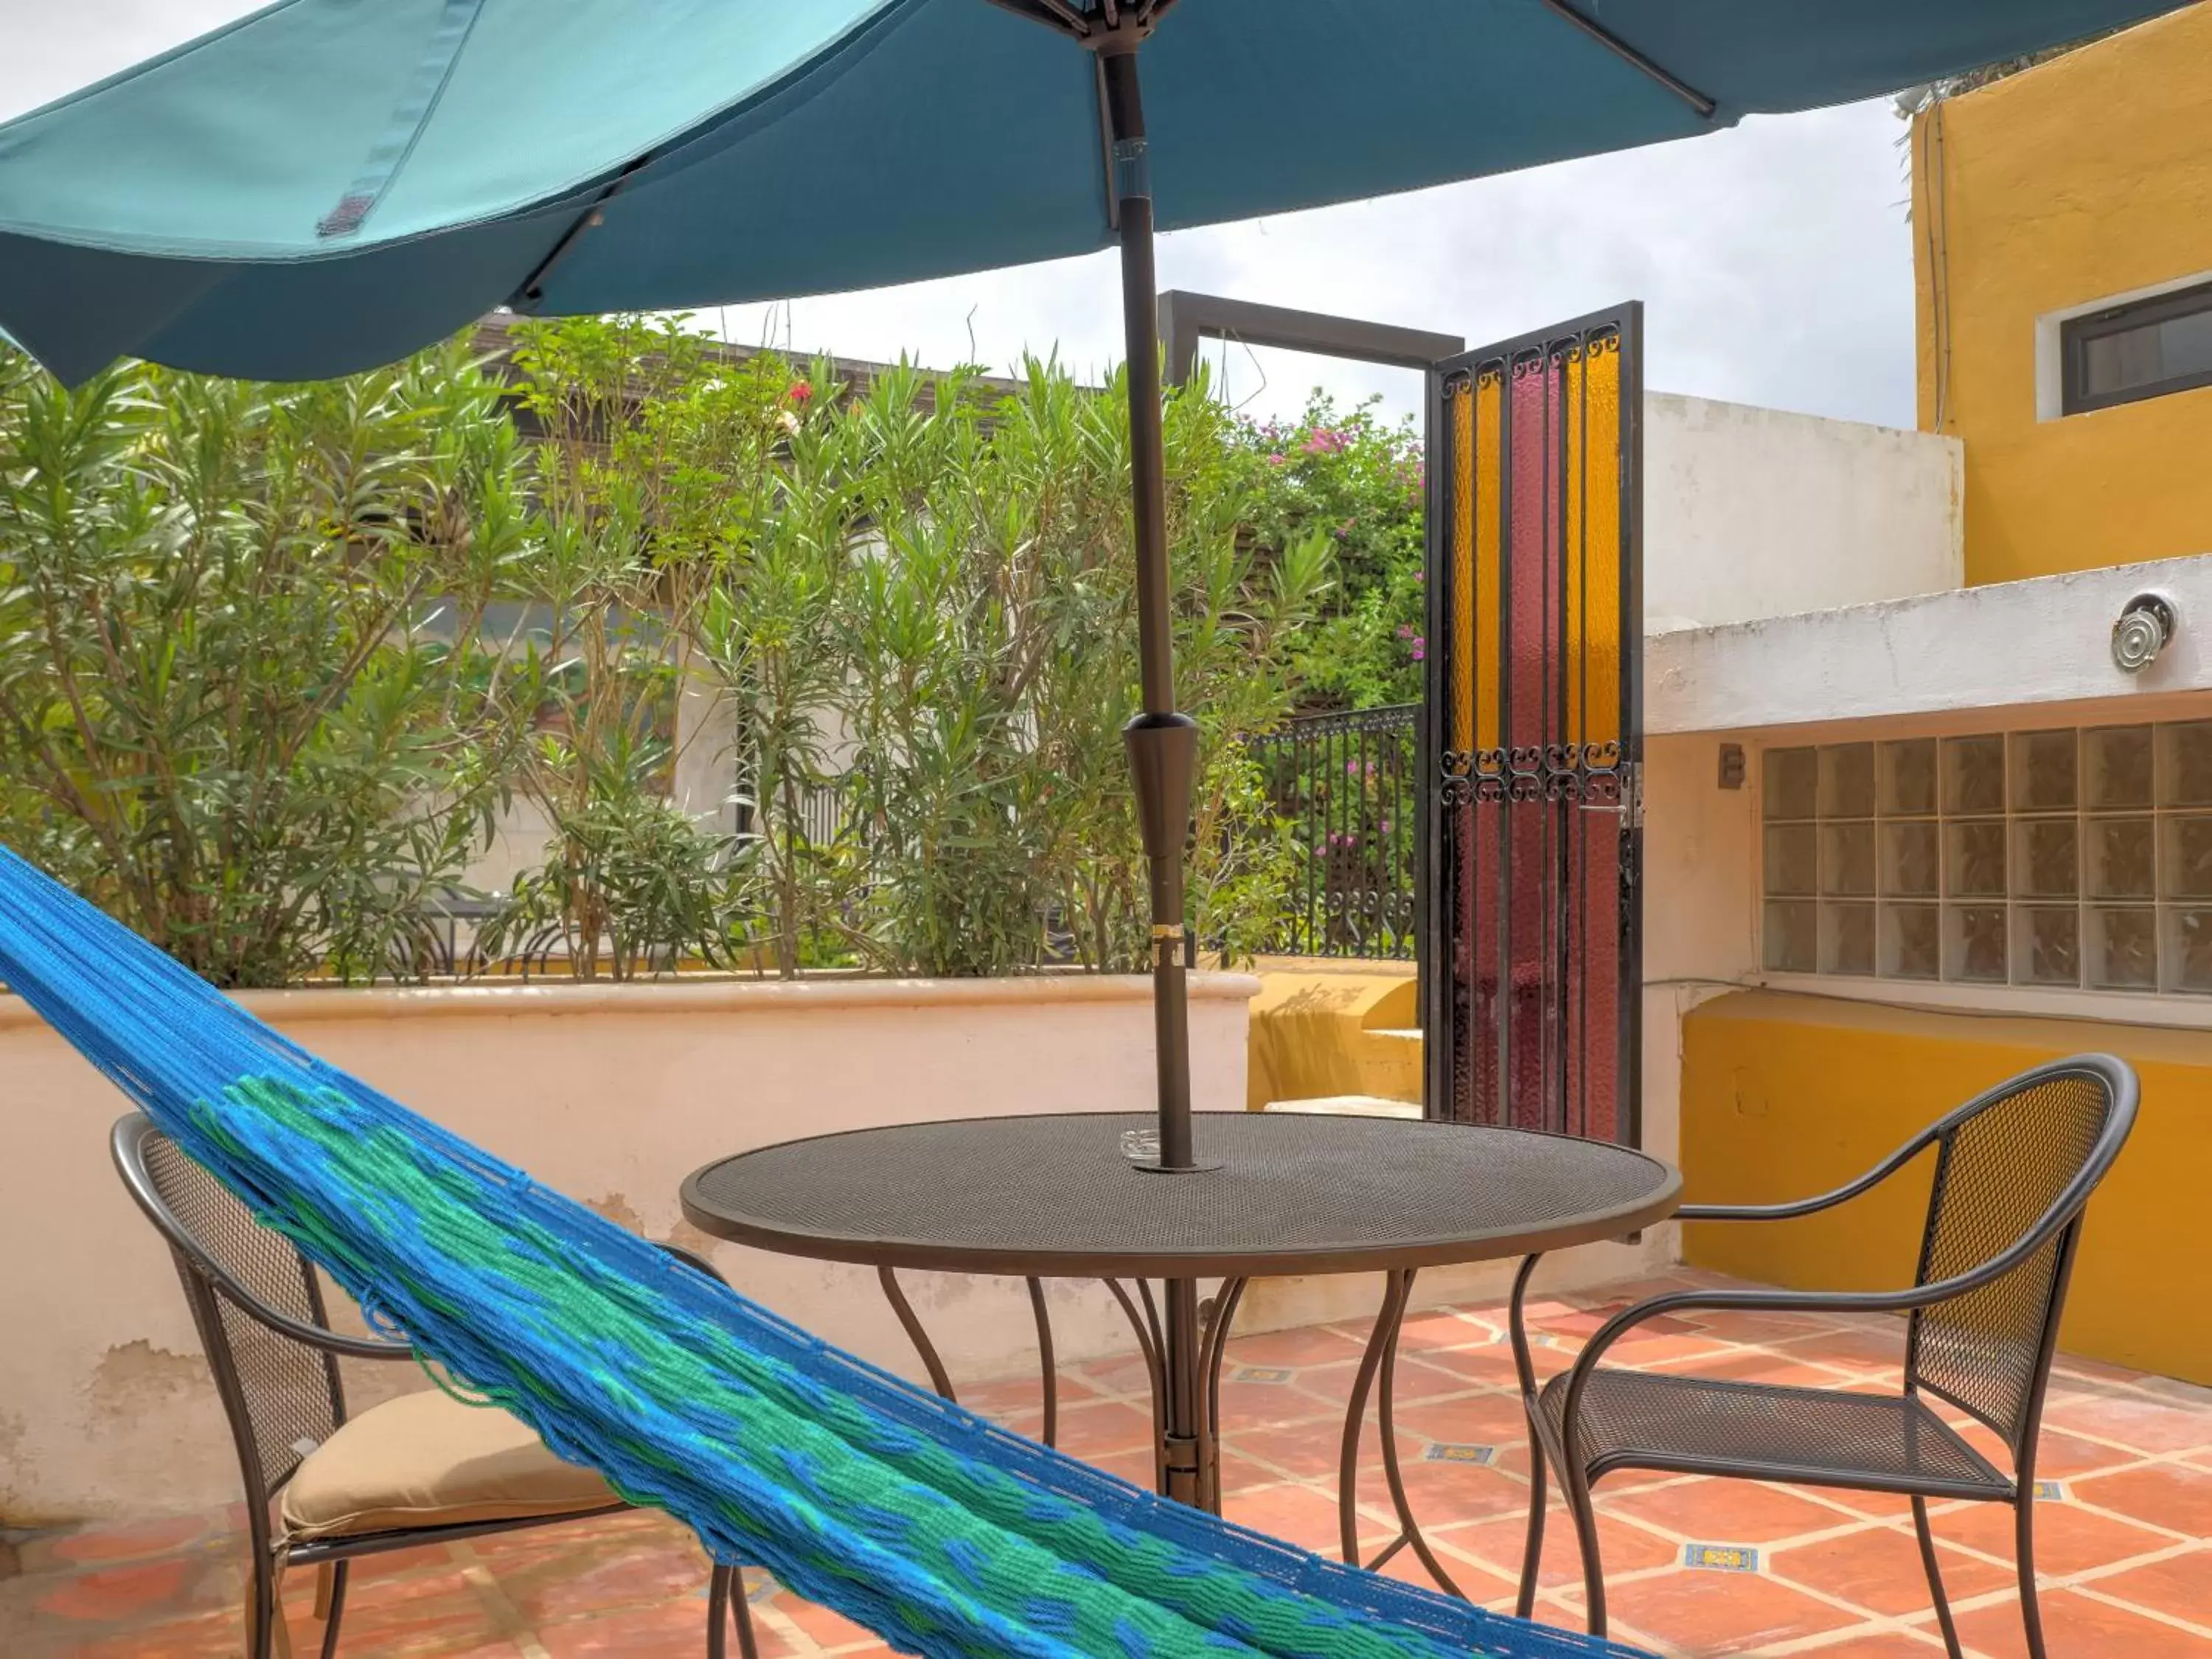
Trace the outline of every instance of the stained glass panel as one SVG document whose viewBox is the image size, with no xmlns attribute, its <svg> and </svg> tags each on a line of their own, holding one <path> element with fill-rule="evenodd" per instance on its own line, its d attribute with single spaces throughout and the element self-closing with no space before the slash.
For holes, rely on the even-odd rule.
<svg viewBox="0 0 2212 1659">
<path fill-rule="evenodd" d="M 1429 577 L 1444 646 L 1431 665 L 1431 698 L 1450 708 L 1431 759 L 1438 811 L 1431 901 L 1439 971 L 1427 988 L 1431 1094 L 1440 1115 L 1618 1139 L 1635 1136 L 1638 811 L 1635 788 L 1638 628 L 1636 425 L 1638 312 L 1631 308 L 1467 356 L 1443 367 L 1437 453 L 1445 458 Z"/>
</svg>

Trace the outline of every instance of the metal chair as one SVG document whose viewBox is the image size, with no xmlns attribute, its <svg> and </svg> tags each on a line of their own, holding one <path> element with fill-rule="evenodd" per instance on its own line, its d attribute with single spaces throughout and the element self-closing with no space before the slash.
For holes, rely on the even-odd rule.
<svg viewBox="0 0 2212 1659">
<path fill-rule="evenodd" d="M 1689 1290 L 1653 1297 L 1613 1316 L 1592 1337 L 1572 1367 L 1536 1388 L 1522 1310 L 1535 1256 L 1523 1261 L 1512 1290 L 1510 1339 L 1533 1434 L 1531 1506 L 1518 1612 L 1531 1613 L 1545 1522 L 1547 1459 L 1559 1473 L 1582 1550 L 1590 1631 L 1603 1635 L 1607 1615 L 1590 1486 L 1609 1471 L 1630 1467 L 1898 1493 L 1910 1496 L 1923 1563 L 1948 1654 L 1961 1654 L 1928 1522 L 1929 1498 L 2009 1502 L 2015 1509 L 2018 1577 L 2029 1654 L 2044 1658 L 2033 1553 L 2034 1452 L 2059 1321 L 2085 1205 L 2124 1145 L 2138 1109 L 2134 1073 L 2112 1056 L 2085 1055 L 2037 1067 L 1990 1090 L 1924 1130 L 1871 1170 L 1830 1193 L 1796 1202 L 1757 1206 L 1682 1206 L 1681 1220 L 1765 1221 L 1811 1215 L 1865 1193 L 1934 1147 L 1932 1192 L 1912 1288 L 1891 1291 L 1812 1292 L 1777 1290 Z M 1599 1363 L 1621 1336 L 1656 1316 L 1705 1310 L 1908 1313 L 1902 1392 L 1895 1396 L 1639 1372 Z M 1926 1403 L 1925 1395 L 1949 1403 L 1999 1436 L 2013 1468 L 2002 1472 Z"/>
<path fill-rule="evenodd" d="M 230 1425 L 246 1490 L 252 1569 L 246 1610 L 248 1659 L 271 1659 L 279 1650 L 278 1578 L 287 1565 L 328 1566 L 322 1659 L 336 1654 L 351 1559 L 619 1512 L 629 1506 L 592 1472 L 562 1462 L 509 1415 L 451 1402 L 441 1394 L 406 1395 L 349 1419 L 337 1359 L 413 1360 L 408 1344 L 342 1334 L 330 1328 L 317 1272 L 285 1237 L 258 1224 L 246 1206 L 139 1113 L 119 1119 L 111 1136 L 113 1158 L 130 1194 L 169 1245 Z M 323 1470 L 375 1462 L 378 1418 L 402 1407 L 384 1442 L 416 1465 L 387 1503 L 371 1498 L 355 1511 L 303 1523 L 289 1512 L 273 1516 Z M 708 1659 L 725 1659 L 728 1626 L 734 1620 L 744 1659 L 756 1659 L 757 1646 L 735 1567 L 716 1564 L 710 1571 L 707 1637 Z M 421 1464 L 438 1458 L 448 1449 L 453 1480 L 424 1492 Z M 720 1279 L 712 1266 L 686 1250 L 661 1247 L 697 1271 Z"/>
</svg>

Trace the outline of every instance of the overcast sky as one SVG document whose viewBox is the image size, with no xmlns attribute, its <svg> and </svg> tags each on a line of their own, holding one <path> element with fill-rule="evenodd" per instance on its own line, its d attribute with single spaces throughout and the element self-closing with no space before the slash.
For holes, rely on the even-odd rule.
<svg viewBox="0 0 2212 1659">
<path fill-rule="evenodd" d="M 1646 302 L 1648 382 L 1656 388 L 1898 426 L 1913 423 L 1911 253 L 1898 118 L 1879 101 L 1797 116 L 1755 119 L 1710 137 L 1389 198 L 1168 236 L 1159 248 L 1162 285 L 1387 321 L 1491 342 L 1631 297 Z M 1025 349 L 1052 350 L 1091 374 L 1121 355 L 1116 264 L 1110 252 L 1050 266 L 1030 266 L 872 292 L 734 307 L 705 319 L 737 339 L 882 360 L 905 353 L 936 366 L 969 357 L 1004 369 Z M 249 10 L 240 0 L 0 0 L 0 119 L 28 109 Z M 1381 391 L 1394 410 L 1413 406 L 1413 377 L 1289 355 L 1234 350 L 1225 363 L 1228 394 L 1258 413 L 1291 413 L 1316 382 L 1346 398 Z"/>
</svg>

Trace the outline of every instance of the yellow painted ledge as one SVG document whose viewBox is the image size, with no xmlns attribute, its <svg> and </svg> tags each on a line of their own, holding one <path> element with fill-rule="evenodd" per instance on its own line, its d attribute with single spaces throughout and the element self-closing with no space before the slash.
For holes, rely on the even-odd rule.
<svg viewBox="0 0 2212 1659">
<path fill-rule="evenodd" d="M 2130 1143 L 2090 1206 L 2060 1341 L 2068 1351 L 2204 1383 L 2212 1379 L 2212 1030 L 2153 1029 L 2081 1020 L 1993 1017 L 1898 1008 L 1770 992 L 1746 992 L 1702 1004 L 1684 1019 L 1680 1139 L 1686 1202 L 1761 1203 L 1817 1194 L 1863 1170 L 1942 1113 L 1996 1082 L 2043 1060 L 2085 1051 L 2112 1052 L 2136 1066 L 2142 1083 L 2142 1108 Z M 1822 1215 L 1785 1223 L 1686 1224 L 1683 1249 L 1688 1262 L 1767 1282 L 1806 1288 L 1885 1288 L 1910 1283 L 1924 1217 L 1929 1175 L 1925 1160 L 1869 1195 Z"/>
<path fill-rule="evenodd" d="M 1354 1096 L 1412 1101 L 1420 1100 L 1420 1048 L 1413 965 L 1408 963 L 1304 960 L 1270 957 L 1254 963 L 1261 986 L 1250 1006 L 1247 1107 L 1258 1111 L 1273 1101 Z"/>
</svg>

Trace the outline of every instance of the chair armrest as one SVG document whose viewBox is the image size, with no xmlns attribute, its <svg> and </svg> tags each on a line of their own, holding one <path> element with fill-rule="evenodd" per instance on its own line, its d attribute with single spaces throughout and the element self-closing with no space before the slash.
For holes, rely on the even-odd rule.
<svg viewBox="0 0 2212 1659">
<path fill-rule="evenodd" d="M 2077 1176 L 2041 1218 L 2004 1249 L 1966 1272 L 1921 1285 L 1874 1291 L 1826 1291 L 1713 1289 L 1666 1292 L 1621 1310 L 1593 1334 L 1571 1368 L 1562 1414 L 1562 1436 L 1570 1454 L 1582 1393 L 1603 1354 L 1629 1329 L 1656 1316 L 1688 1310 L 1906 1312 L 1946 1302 L 1990 1283 L 2020 1266 L 2079 1214 L 2095 1183 L 2096 1170 Z"/>
<path fill-rule="evenodd" d="M 1808 1199 L 1767 1206 L 1680 1205 L 1670 1218 L 1679 1221 L 1770 1221 L 1817 1212 L 1857 1194 L 1842 1190 Z"/>
<path fill-rule="evenodd" d="M 1674 1212 L 1673 1219 L 1689 1221 L 1768 1221 L 1790 1218 L 1818 1212 L 1860 1195 L 1890 1177 L 1937 1140 L 1940 1125 L 1915 1137 L 1871 1169 L 1836 1188 L 1814 1197 L 1771 1205 L 1748 1206 L 1681 1205 Z"/>
<path fill-rule="evenodd" d="M 350 1358 L 374 1360 L 412 1359 L 416 1353 L 411 1344 L 373 1337 L 356 1337 L 295 1319 L 254 1297 L 226 1275 L 218 1278 L 202 1270 L 201 1274 L 216 1293 L 268 1328 L 301 1344 Z"/>
</svg>

